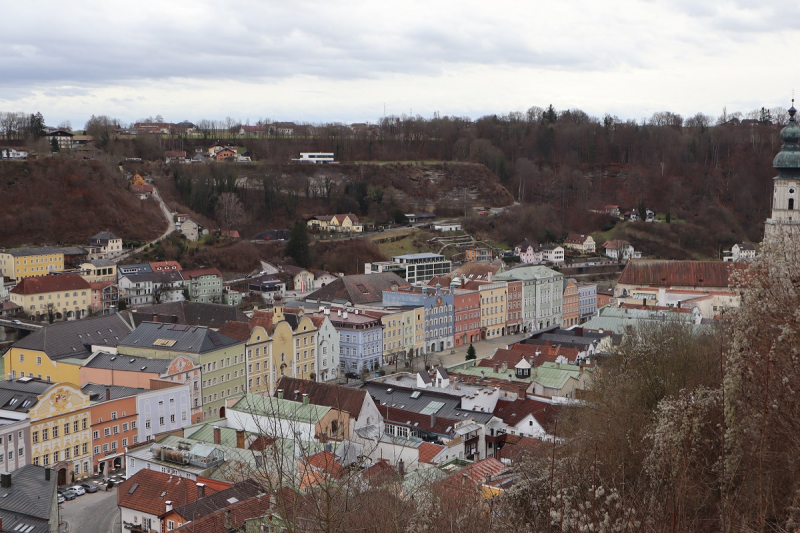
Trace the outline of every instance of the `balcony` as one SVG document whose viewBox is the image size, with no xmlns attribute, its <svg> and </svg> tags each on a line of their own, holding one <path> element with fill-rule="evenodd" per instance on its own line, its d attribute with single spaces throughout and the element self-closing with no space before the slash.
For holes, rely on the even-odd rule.
<svg viewBox="0 0 800 533">
<path fill-rule="evenodd" d="M 493 435 L 488 434 L 484 436 L 487 443 L 493 443 L 496 445 L 501 443 L 505 443 L 507 435 L 505 432 L 498 432 Z"/>
</svg>

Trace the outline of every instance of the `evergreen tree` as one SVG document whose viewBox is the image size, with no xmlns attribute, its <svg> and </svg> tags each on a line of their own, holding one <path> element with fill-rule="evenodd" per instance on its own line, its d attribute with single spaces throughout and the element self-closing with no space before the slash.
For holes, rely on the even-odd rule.
<svg viewBox="0 0 800 533">
<path fill-rule="evenodd" d="M 465 360 L 469 361 L 470 360 L 474 360 L 477 358 L 476 351 L 473 345 L 471 343 L 466 354 Z"/>
<path fill-rule="evenodd" d="M 303 221 L 296 221 L 292 229 L 290 238 L 285 249 L 285 255 L 293 259 L 297 266 L 305 268 L 309 266 L 311 261 L 310 255 L 309 242 L 306 225 Z"/>
<path fill-rule="evenodd" d="M 35 114 L 31 114 L 29 121 L 29 133 L 34 139 L 38 139 L 46 135 L 45 128 L 45 122 L 43 116 L 39 111 Z"/>
</svg>

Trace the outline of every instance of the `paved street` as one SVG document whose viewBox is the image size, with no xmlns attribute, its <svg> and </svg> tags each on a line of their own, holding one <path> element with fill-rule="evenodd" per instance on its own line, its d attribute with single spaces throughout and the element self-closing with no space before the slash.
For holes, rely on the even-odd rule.
<svg viewBox="0 0 800 533">
<path fill-rule="evenodd" d="M 508 345 L 519 341 L 526 338 L 526 334 L 518 334 L 516 335 L 510 335 L 497 338 L 478 342 L 473 345 L 476 351 L 477 358 L 480 359 L 490 357 L 496 348 L 504 348 Z M 441 359 L 441 363 L 446 367 L 464 362 L 469 343 L 468 345 L 455 348 L 455 354 L 446 351 L 441 354 L 434 355 L 435 360 Z"/>
<path fill-rule="evenodd" d="M 59 530 L 71 533 L 117 533 L 121 531 L 120 524 L 120 516 L 117 504 L 117 489 L 116 487 L 107 492 L 103 488 L 92 494 L 88 493 L 71 501 L 67 501 L 60 505 L 62 526 Z"/>
</svg>

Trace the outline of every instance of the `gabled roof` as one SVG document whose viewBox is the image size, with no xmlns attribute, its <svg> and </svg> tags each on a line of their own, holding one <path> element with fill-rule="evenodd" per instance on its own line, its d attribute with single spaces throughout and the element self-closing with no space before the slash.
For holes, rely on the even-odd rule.
<svg viewBox="0 0 800 533">
<path fill-rule="evenodd" d="M 238 531 L 245 525 L 246 520 L 269 515 L 273 517 L 271 499 L 268 495 L 251 498 L 238 502 L 201 517 L 194 521 L 185 524 L 174 530 L 178 532 L 195 533 L 222 533 L 234 529 Z M 279 509 L 284 510 L 283 505 Z M 276 515 L 276 519 L 280 520 Z"/>
<path fill-rule="evenodd" d="M 166 501 L 171 501 L 173 506 L 182 506 L 198 500 L 198 493 L 196 483 L 190 479 L 180 477 L 144 468 L 118 486 L 117 499 L 119 506 L 158 516 L 166 511 Z M 217 492 L 212 486 L 205 486 L 206 497 Z"/>
<path fill-rule="evenodd" d="M 532 398 L 527 398 L 523 399 L 509 400 L 499 399 L 494 410 L 494 415 L 502 419 L 508 426 L 515 426 L 530 414 L 536 421 L 549 433 L 558 414 L 558 406 Z"/>
<path fill-rule="evenodd" d="M 120 237 L 113 233 L 109 231 L 102 231 L 92 237 L 90 241 L 95 241 L 106 242 L 106 244 L 109 240 L 116 239 L 120 239 Z"/>
<path fill-rule="evenodd" d="M 641 259 L 628 261 L 617 283 L 631 285 L 649 285 L 703 287 L 729 287 L 729 275 L 733 269 L 745 267 L 733 263 L 706 261 L 675 261 Z"/>
<path fill-rule="evenodd" d="M 307 301 L 320 300 L 326 302 L 330 302 L 334 300 L 346 300 L 355 304 L 363 304 L 380 302 L 383 298 L 383 291 L 391 289 L 392 285 L 407 286 L 407 282 L 393 272 L 385 272 L 381 273 L 356 275 L 341 277 L 305 297 Z"/>
<path fill-rule="evenodd" d="M 562 277 L 562 274 L 547 267 L 539 265 L 522 265 L 497 274 L 494 278 L 495 281 L 504 280 L 516 280 L 527 281 L 553 278 L 558 277 Z"/>
<path fill-rule="evenodd" d="M 607 249 L 620 249 L 624 246 L 630 246 L 630 243 L 628 241 L 617 239 L 604 242 L 602 246 Z"/>
<path fill-rule="evenodd" d="M 355 420 L 359 417 L 367 394 L 366 390 L 293 378 L 283 376 L 276 384 L 276 396 L 278 389 L 283 389 L 285 398 L 294 398 L 294 392 L 299 391 L 298 397 L 302 398 L 303 394 L 309 394 L 309 401 L 313 404 L 327 406 L 342 411 L 347 411 Z"/>
<path fill-rule="evenodd" d="M 203 326 L 213 328 L 219 328 L 229 321 L 247 321 L 248 317 L 239 309 L 233 306 L 198 302 L 180 301 L 153 305 L 120 312 L 126 321 L 138 325 L 145 321 L 155 321 L 196 326 Z"/>
<path fill-rule="evenodd" d="M 527 250 L 529 247 L 534 248 L 538 247 L 538 243 L 531 241 L 530 240 L 526 238 L 525 240 L 518 244 L 515 248 L 519 248 L 521 250 Z"/>
<path fill-rule="evenodd" d="M 45 520 L 58 519 L 51 515 L 56 491 L 57 473 L 54 469 L 50 473 L 50 479 L 46 481 L 46 475 L 44 467 L 29 464 L 11 472 L 11 485 L 7 488 L 0 488 L 0 516 L 3 516 L 3 531 L 13 531 L 3 515 L 7 513 L 14 514 L 21 523 L 25 523 L 29 517 Z M 31 520 L 30 525 L 37 525 L 35 520 Z"/>
<path fill-rule="evenodd" d="M 89 396 L 91 401 L 101 402 L 106 401 L 106 391 L 108 391 L 110 401 L 137 395 L 148 391 L 148 389 L 122 386 L 97 384 L 93 383 L 87 383 L 81 387 L 81 391 L 85 394 Z"/>
<path fill-rule="evenodd" d="M 246 394 L 229 409 L 246 412 L 250 414 L 280 419 L 289 420 L 300 423 L 316 424 L 330 411 L 330 407 L 310 403 L 305 405 L 302 401 L 295 401 L 273 397 L 265 397 L 255 394 Z"/>
<path fill-rule="evenodd" d="M 240 341 L 246 341 L 250 338 L 251 327 L 248 322 L 234 321 L 228 321 L 217 331 L 221 334 Z"/>
<path fill-rule="evenodd" d="M 426 463 L 433 464 L 433 461 L 438 454 L 446 448 L 441 445 L 436 444 L 427 442 L 422 442 L 419 446 L 418 450 L 420 463 Z"/>
<path fill-rule="evenodd" d="M 88 282 L 79 275 L 72 273 L 67 274 L 59 274 L 28 278 L 24 278 L 10 291 L 12 294 L 31 295 L 56 292 L 86 290 L 91 288 Z"/>
<path fill-rule="evenodd" d="M 581 234 L 569 234 L 564 242 L 571 244 L 584 244 L 588 240 L 589 236 Z"/>
<path fill-rule="evenodd" d="M 48 325 L 16 342 L 13 347 L 22 349 L 42 351 L 52 360 L 70 357 L 85 358 L 91 354 L 91 345 L 107 346 L 111 347 L 116 346 L 130 334 L 132 328 L 117 314 L 108 315 L 58 323 Z"/>
<path fill-rule="evenodd" d="M 200 354 L 223 349 L 241 342 L 221 334 L 206 327 L 159 323 L 155 322 L 142 322 L 119 346 L 123 347 L 127 346 L 155 350 L 163 350 L 196 354 Z"/>
<path fill-rule="evenodd" d="M 249 479 L 242 482 L 238 483 L 227 489 L 225 489 L 203 498 L 178 507 L 174 507 L 172 511 L 188 521 L 195 521 L 205 516 L 244 500 L 252 498 L 264 492 L 258 483 L 254 479 Z M 168 514 L 163 512 L 162 516 Z"/>
<path fill-rule="evenodd" d="M 161 375 L 167 372 L 168 368 L 172 361 L 168 359 L 160 359 L 135 356 L 125 356 L 112 353 L 98 352 L 83 366 L 87 368 L 110 369 L 121 371 L 147 372 Z"/>
</svg>

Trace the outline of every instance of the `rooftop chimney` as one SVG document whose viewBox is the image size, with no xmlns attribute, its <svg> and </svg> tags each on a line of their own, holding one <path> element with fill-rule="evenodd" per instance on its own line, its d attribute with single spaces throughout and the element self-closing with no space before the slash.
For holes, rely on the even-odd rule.
<svg viewBox="0 0 800 533">
<path fill-rule="evenodd" d="M 0 487 L 5 488 L 9 488 L 11 485 L 11 474 L 9 473 L 4 473 L 0 474 Z"/>
<path fill-rule="evenodd" d="M 436 414 L 434 413 L 435 414 L 431 414 L 431 428 L 433 428 L 435 426 L 436 422 Z"/>
<path fill-rule="evenodd" d="M 277 391 L 277 395 L 278 399 L 284 399 L 284 390 L 282 389 L 278 389 Z"/>
<path fill-rule="evenodd" d="M 244 449 L 245 447 L 245 431 L 242 429 L 237 429 L 236 432 L 236 447 L 240 449 Z"/>
<path fill-rule="evenodd" d="M 51 469 L 49 468 L 45 468 L 45 479 L 46 481 L 50 481 L 51 477 Z M 2 529 L 1 527 L 0 530 Z"/>
<path fill-rule="evenodd" d="M 499 373 L 499 363 L 494 363 L 493 368 L 494 373 Z"/>
<path fill-rule="evenodd" d="M 230 509 L 226 509 L 224 515 L 224 526 L 226 530 L 230 530 L 234 527 L 232 518 L 231 511 Z"/>
<path fill-rule="evenodd" d="M 165 504 L 165 512 L 170 512 L 173 508 L 173 502 L 171 501 L 166 501 Z"/>
<path fill-rule="evenodd" d="M 105 398 L 107 401 L 111 399 L 111 393 L 110 388 L 106 388 L 105 391 Z"/>
<path fill-rule="evenodd" d="M 197 495 L 198 499 L 205 497 L 205 484 L 201 483 L 197 483 L 196 485 L 197 489 Z"/>
<path fill-rule="evenodd" d="M 221 428 L 218 426 L 214 426 L 213 429 L 213 443 L 218 445 L 221 444 Z"/>
<path fill-rule="evenodd" d="M 304 405 L 308 405 L 309 403 L 309 395 L 306 393 L 305 392 L 302 396 L 302 401 Z"/>
<path fill-rule="evenodd" d="M 398 470 L 399 475 L 401 479 L 404 478 L 405 471 L 405 467 L 404 460 L 401 458 L 397 464 Z"/>
</svg>

